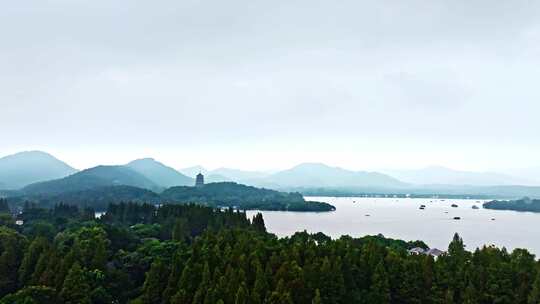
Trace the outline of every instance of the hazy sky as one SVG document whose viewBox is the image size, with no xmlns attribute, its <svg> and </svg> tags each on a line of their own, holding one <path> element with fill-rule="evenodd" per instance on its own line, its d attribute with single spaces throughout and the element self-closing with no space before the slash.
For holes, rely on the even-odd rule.
<svg viewBox="0 0 540 304">
<path fill-rule="evenodd" d="M 39 149 L 47 151 L 80 169 L 102 163 L 124 163 L 135 158 L 150 156 L 178 168 L 196 164 L 254 169 L 284 168 L 304 161 L 316 161 L 353 169 L 410 168 L 436 164 L 461 169 L 477 170 L 540 166 L 540 1 L 453 1 L 347 0 L 334 1 L 300 0 L 272 1 L 264 0 L 164 1 L 106 0 L 1 1 L 0 10 L 0 156 L 23 150 Z"/>
</svg>

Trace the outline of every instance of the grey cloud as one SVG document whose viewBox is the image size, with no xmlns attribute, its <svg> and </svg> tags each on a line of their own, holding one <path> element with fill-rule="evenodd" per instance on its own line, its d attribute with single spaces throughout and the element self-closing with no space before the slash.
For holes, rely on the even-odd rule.
<svg viewBox="0 0 540 304">
<path fill-rule="evenodd" d="M 144 1 L 31 0 L 0 4 L 0 104 L 3 113 L 0 128 L 10 130 L 3 137 L 0 150 L 11 150 L 33 144 L 69 149 L 85 144 L 113 149 L 121 145 L 135 147 L 140 143 L 173 149 L 196 151 L 202 143 L 216 143 L 217 148 L 240 144 L 255 145 L 261 142 L 286 150 L 290 142 L 318 141 L 320 150 L 328 148 L 325 142 L 337 143 L 335 149 L 356 142 L 371 142 L 374 150 L 388 148 L 379 141 L 415 143 L 420 151 L 433 144 L 474 145 L 470 163 L 485 150 L 497 154 L 493 148 L 503 137 L 517 149 L 539 149 L 535 141 L 540 125 L 536 116 L 540 95 L 536 84 L 540 71 L 536 68 L 540 62 L 540 3 L 536 1 L 352 1 L 293 0 L 289 1 L 199 1 L 195 0 L 150 2 Z M 506 160 L 503 152 L 492 157 Z M 247 149 L 238 153 L 256 153 Z"/>
</svg>

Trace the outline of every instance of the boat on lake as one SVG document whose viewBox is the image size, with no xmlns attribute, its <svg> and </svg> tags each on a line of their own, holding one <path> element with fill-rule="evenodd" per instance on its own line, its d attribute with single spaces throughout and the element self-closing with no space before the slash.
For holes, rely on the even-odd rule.
<svg viewBox="0 0 540 304">
<path fill-rule="evenodd" d="M 452 204 L 451 207 L 456 208 L 459 206 L 456 204 Z"/>
</svg>

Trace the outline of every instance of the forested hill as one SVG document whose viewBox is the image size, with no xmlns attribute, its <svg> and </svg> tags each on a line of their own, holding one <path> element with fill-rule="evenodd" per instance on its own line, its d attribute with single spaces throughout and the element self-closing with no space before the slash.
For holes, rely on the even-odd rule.
<svg viewBox="0 0 540 304">
<path fill-rule="evenodd" d="M 29 195 L 44 194 L 56 194 L 94 189 L 94 188 L 120 185 L 124 185 L 153 190 L 160 190 L 159 186 L 141 174 L 125 166 L 98 166 L 93 168 L 87 169 L 61 179 L 58 179 L 29 185 L 22 189 L 22 192 Z"/>
<path fill-rule="evenodd" d="M 64 203 L 72 205 L 91 207 L 99 211 L 105 210 L 109 202 L 131 201 L 141 203 L 145 202 L 154 204 L 163 203 L 181 204 L 194 203 L 216 207 L 232 207 L 245 210 L 251 209 L 268 210 L 311 211 L 334 211 L 335 207 L 326 203 L 305 201 L 300 193 L 289 193 L 253 187 L 229 182 L 223 183 L 213 183 L 207 184 L 202 187 L 192 187 L 182 186 L 169 188 L 160 194 L 149 190 L 137 187 L 124 185 L 110 186 L 108 182 L 100 178 L 96 178 L 91 174 L 59 181 L 52 183 L 40 183 L 28 188 L 26 192 L 11 192 L 12 196 L 8 199 L 12 205 L 20 205 L 26 201 L 37 202 L 40 206 L 49 208 L 59 203 Z M 77 183 L 80 178 L 85 183 Z M 10 192 L 6 192 L 4 196 L 9 196 Z M 121 172 L 125 171 L 121 167 Z"/>
<path fill-rule="evenodd" d="M 129 201 L 139 203 L 146 203 L 157 204 L 162 201 L 160 195 L 149 190 L 130 186 L 106 186 L 83 190 L 47 195 L 36 195 L 28 197 L 19 198 L 19 202 L 23 202 L 26 200 L 37 201 L 41 207 L 47 208 L 52 207 L 60 202 L 78 206 L 87 206 L 99 211 L 106 210 L 110 202 L 125 202 Z"/>
<path fill-rule="evenodd" d="M 170 188 L 164 191 L 161 196 L 164 201 L 173 202 L 180 202 L 203 203 L 213 206 L 236 207 L 240 209 L 288 210 L 289 211 L 330 211 L 335 210 L 335 207 L 326 203 L 305 201 L 302 195 L 298 193 L 290 193 L 282 192 L 261 188 L 252 187 L 231 182 L 224 182 L 220 183 L 213 183 L 207 184 L 201 187 L 187 187 L 183 186 Z"/>
<path fill-rule="evenodd" d="M 496 200 L 484 203 L 483 207 L 487 209 L 504 210 L 522 211 L 533 212 L 540 212 L 540 199 L 522 198 L 524 199 L 516 200 L 502 201 Z"/>
<path fill-rule="evenodd" d="M 3 157 L 0 157 L 0 190 L 9 190 L 19 189 L 29 184 L 48 180 L 61 178 L 77 172 L 77 170 L 49 154 L 39 151 L 26 151 Z"/>
<path fill-rule="evenodd" d="M 288 238 L 279 238 L 266 232 L 263 216 L 258 214 L 249 222 L 245 213 L 193 205 L 165 205 L 161 207 L 145 204 L 113 204 L 101 219 L 93 219 L 93 212 L 62 204 L 48 210 L 28 206 L 19 217 L 25 222 L 21 227 L 8 215 L 0 215 L 0 304 L 50 303 L 54 304 L 83 303 L 157 304 L 166 303 L 304 304 L 449 303 L 540 303 L 540 270 L 534 256 L 525 250 L 517 249 L 510 253 L 494 247 L 486 247 L 470 252 L 465 250 L 462 240 L 456 235 L 445 253 L 435 259 L 431 256 L 409 254 L 407 250 L 414 246 L 426 246 L 420 242 L 408 242 L 386 239 L 382 236 L 355 238 L 346 236 L 333 240 L 321 233 L 311 234 L 300 232 Z"/>
</svg>

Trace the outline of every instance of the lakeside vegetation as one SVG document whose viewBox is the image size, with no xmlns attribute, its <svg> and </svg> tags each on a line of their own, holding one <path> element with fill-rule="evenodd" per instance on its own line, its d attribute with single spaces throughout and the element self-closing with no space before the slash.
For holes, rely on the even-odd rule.
<svg viewBox="0 0 540 304">
<path fill-rule="evenodd" d="M 166 205 L 159 207 L 149 204 L 122 203 L 110 205 L 106 214 L 100 219 L 93 219 L 93 210 L 60 204 L 51 209 L 44 209 L 28 204 L 18 219 L 23 220 L 24 225 L 17 225 L 11 215 L 3 214 L 0 229 L 0 304 L 43 303 L 129 303 L 134 304 L 191 303 L 195 304 L 216 303 L 254 304 L 295 303 L 301 304 L 330 303 L 538 303 L 540 299 L 540 274 L 538 261 L 527 250 L 517 249 L 510 253 L 504 249 L 486 247 L 470 252 L 465 250 L 462 240 L 456 235 L 449 245 L 447 252 L 436 259 L 428 255 L 410 255 L 407 250 L 413 247 L 427 247 L 421 242 L 407 242 L 376 236 L 357 238 L 345 236 L 335 240 L 321 233 L 311 234 L 299 232 L 289 238 L 279 238 L 266 232 L 263 216 L 258 214 L 250 221 L 245 213 L 229 209 L 224 211 L 199 205 Z M 0 204 L 2 211 L 6 212 L 7 204 Z"/>
<path fill-rule="evenodd" d="M 197 203 L 202 202 L 210 206 L 217 207 L 231 207 L 248 210 L 250 209 L 290 211 L 334 211 L 335 207 L 327 203 L 305 201 L 302 195 L 297 192 L 282 192 L 239 184 L 232 182 L 222 182 L 206 184 L 201 187 L 189 187 L 185 186 L 173 187 L 166 190 L 161 194 L 162 200 L 170 202 L 186 202 Z"/>
<path fill-rule="evenodd" d="M 531 199 L 526 197 L 518 200 L 514 200 L 504 201 L 496 200 L 484 203 L 483 207 L 487 209 L 502 210 L 507 210 L 527 212 L 540 212 L 540 199 Z"/>
<path fill-rule="evenodd" d="M 178 186 L 169 188 L 159 194 L 149 190 L 137 187 L 124 185 L 91 187 L 87 189 L 62 192 L 56 190 L 48 193 L 45 187 L 42 192 L 28 194 L 23 192 L 14 193 L 8 198 L 11 204 L 21 206 L 27 201 L 34 202 L 42 207 L 49 208 L 60 202 L 81 207 L 90 207 L 98 211 L 105 211 L 110 202 L 128 201 L 141 203 L 145 202 L 155 204 L 167 203 L 174 204 L 185 204 L 192 203 L 215 207 L 230 207 L 243 210 L 266 210 L 320 212 L 335 210 L 335 207 L 327 203 L 306 201 L 300 193 L 294 192 L 283 192 L 238 184 L 233 182 L 208 183 L 201 187 Z M 39 186 L 44 187 L 44 183 Z"/>
</svg>

